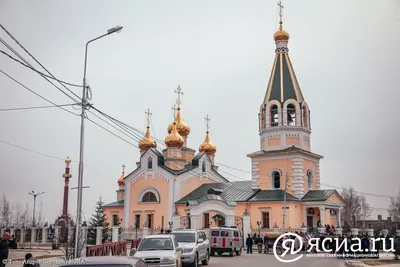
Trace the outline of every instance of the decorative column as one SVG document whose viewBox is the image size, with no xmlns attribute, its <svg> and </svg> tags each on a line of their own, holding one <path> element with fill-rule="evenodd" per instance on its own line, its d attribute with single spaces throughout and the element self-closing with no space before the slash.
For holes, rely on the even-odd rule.
<svg viewBox="0 0 400 267">
<path fill-rule="evenodd" d="M 37 243 L 36 242 L 37 228 L 31 228 L 31 239 L 30 241 L 33 245 L 33 243 Z"/>
<path fill-rule="evenodd" d="M 231 226 L 235 225 L 235 220 L 233 215 L 227 215 L 226 225 Z"/>
<path fill-rule="evenodd" d="M 325 226 L 325 208 L 326 207 L 323 206 L 319 207 L 320 215 L 319 213 L 320 217 L 320 225 L 322 226 L 318 227 L 318 232 L 320 233 L 324 233 L 326 231 Z"/>
<path fill-rule="evenodd" d="M 47 243 L 47 237 L 48 231 L 48 227 L 44 227 L 42 230 L 42 243 Z"/>
<path fill-rule="evenodd" d="M 103 227 L 101 226 L 97 227 L 96 228 L 96 245 L 101 245 L 102 243 L 103 231 Z"/>
<path fill-rule="evenodd" d="M 190 215 L 190 228 L 193 229 L 199 229 L 199 216 L 197 215 Z"/>
<path fill-rule="evenodd" d="M 249 233 L 250 235 L 251 233 L 251 218 L 249 214 L 248 214 L 246 210 L 245 213 L 243 215 L 243 229 L 244 233 L 243 234 L 243 238 L 246 239 Z"/>
<path fill-rule="evenodd" d="M 172 230 L 179 229 L 180 227 L 180 215 L 178 211 L 176 210 L 172 218 Z"/>
<path fill-rule="evenodd" d="M 341 215 L 342 207 L 340 207 L 337 211 L 337 224 L 341 229 Z"/>
<path fill-rule="evenodd" d="M 112 242 L 118 242 L 119 240 L 118 236 L 119 234 L 119 227 L 117 226 L 113 226 L 112 229 Z"/>
</svg>

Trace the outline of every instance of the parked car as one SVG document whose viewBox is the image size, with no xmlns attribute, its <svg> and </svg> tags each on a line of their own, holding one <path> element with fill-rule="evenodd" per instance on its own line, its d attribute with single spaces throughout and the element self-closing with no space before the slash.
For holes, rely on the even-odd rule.
<svg viewBox="0 0 400 267">
<path fill-rule="evenodd" d="M 163 234 L 159 235 L 150 235 L 143 238 L 140 243 L 137 249 L 133 248 L 129 254 L 136 260 L 143 260 L 147 265 L 151 266 L 151 265 L 159 267 L 182 267 L 181 254 L 182 250 L 179 246 L 177 241 L 174 235 L 168 235 Z"/>
<path fill-rule="evenodd" d="M 202 265 L 208 265 L 209 263 L 211 253 L 210 248 L 211 250 L 209 241 L 205 232 L 201 230 L 196 230 L 187 229 L 183 230 L 175 230 L 170 233 L 175 236 L 180 248 L 182 248 L 182 264 L 189 264 L 196 267 L 201 260 Z"/>
<path fill-rule="evenodd" d="M 221 255 L 224 253 L 228 253 L 232 258 L 235 254 L 240 256 L 243 248 L 243 237 L 240 231 L 234 227 L 220 227 L 218 228 L 211 228 L 210 231 L 209 240 L 211 244 L 211 255 L 215 255 L 216 252 L 219 255 Z"/>
<path fill-rule="evenodd" d="M 138 259 L 131 259 L 127 257 L 117 256 L 95 256 L 91 257 L 76 259 L 73 260 L 69 263 L 61 264 L 60 267 L 89 267 L 87 266 L 94 267 L 148 267 L 146 263 L 142 260 Z"/>
</svg>

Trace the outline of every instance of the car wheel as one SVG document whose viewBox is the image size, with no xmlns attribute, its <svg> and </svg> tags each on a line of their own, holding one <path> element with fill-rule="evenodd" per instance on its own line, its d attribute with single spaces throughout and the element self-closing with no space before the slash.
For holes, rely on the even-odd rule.
<svg viewBox="0 0 400 267">
<path fill-rule="evenodd" d="M 202 265 L 208 265 L 209 263 L 209 253 L 207 250 L 206 255 L 206 256 L 204 260 L 202 260 Z"/>
</svg>

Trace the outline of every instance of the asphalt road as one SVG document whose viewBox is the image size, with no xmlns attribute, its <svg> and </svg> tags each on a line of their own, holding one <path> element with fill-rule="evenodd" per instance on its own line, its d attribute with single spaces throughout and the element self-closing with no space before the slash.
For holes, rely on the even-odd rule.
<svg viewBox="0 0 400 267">
<path fill-rule="evenodd" d="M 288 266 L 305 267 L 319 267 L 323 266 L 336 267 L 341 267 L 345 266 L 344 260 L 340 260 L 335 258 L 317 257 L 312 257 L 314 258 L 304 256 L 296 262 L 290 263 L 284 263 L 279 261 L 275 258 L 273 254 L 257 254 L 243 254 L 239 256 L 230 257 L 229 255 L 216 256 L 211 258 L 209 266 L 212 267 L 224 267 L 241 266 L 262 267 L 266 266 L 268 267 L 283 266 L 290 267 Z M 284 260 L 295 258 L 294 256 L 286 256 Z"/>
</svg>

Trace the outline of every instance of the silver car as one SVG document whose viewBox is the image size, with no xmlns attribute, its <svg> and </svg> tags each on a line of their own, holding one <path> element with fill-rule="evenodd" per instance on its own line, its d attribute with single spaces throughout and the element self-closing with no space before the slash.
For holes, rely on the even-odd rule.
<svg viewBox="0 0 400 267">
<path fill-rule="evenodd" d="M 188 229 L 184 230 L 176 230 L 170 233 L 175 236 L 180 248 L 182 248 L 182 264 L 189 264 L 196 267 L 201 260 L 202 265 L 208 265 L 210 258 L 210 243 L 205 232 L 201 230 L 195 230 Z"/>
<path fill-rule="evenodd" d="M 130 255 L 136 260 L 143 260 L 149 267 L 153 266 L 162 267 L 182 267 L 181 254 L 182 249 L 179 246 L 175 236 L 171 235 L 162 235 L 149 235 L 142 239 L 137 249 L 131 249 Z"/>
</svg>

